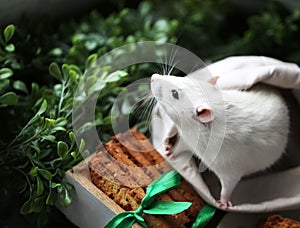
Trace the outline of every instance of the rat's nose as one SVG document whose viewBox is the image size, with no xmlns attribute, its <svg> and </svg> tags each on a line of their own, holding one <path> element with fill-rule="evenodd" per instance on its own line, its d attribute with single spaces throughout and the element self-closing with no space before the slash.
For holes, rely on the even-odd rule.
<svg viewBox="0 0 300 228">
<path fill-rule="evenodd" d="M 160 75 L 155 73 L 155 75 L 154 73 L 151 77 L 151 82 L 154 82 L 157 78 L 162 77 Z"/>
</svg>

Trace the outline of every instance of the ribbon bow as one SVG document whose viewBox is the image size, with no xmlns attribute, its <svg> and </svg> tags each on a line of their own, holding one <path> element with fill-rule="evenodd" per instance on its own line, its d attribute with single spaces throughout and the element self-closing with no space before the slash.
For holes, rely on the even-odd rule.
<svg viewBox="0 0 300 228">
<path fill-rule="evenodd" d="M 129 211 L 121 213 L 114 217 L 104 228 L 119 228 L 130 227 L 136 222 L 140 223 L 143 227 L 147 227 L 143 217 L 142 218 L 143 213 L 145 214 L 160 215 L 167 215 L 176 214 L 181 212 L 187 209 L 191 206 L 192 202 L 175 202 L 159 201 L 155 201 L 155 196 L 156 196 L 172 188 L 180 185 L 180 180 L 181 176 L 174 170 L 171 170 L 166 173 L 162 175 L 148 186 L 145 197 L 143 199 L 140 206 L 137 210 L 133 211 Z"/>
</svg>

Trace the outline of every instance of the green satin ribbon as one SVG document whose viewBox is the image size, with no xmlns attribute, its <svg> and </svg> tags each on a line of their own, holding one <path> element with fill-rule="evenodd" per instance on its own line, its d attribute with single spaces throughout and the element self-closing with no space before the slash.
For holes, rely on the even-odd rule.
<svg viewBox="0 0 300 228">
<path fill-rule="evenodd" d="M 119 214 L 112 219 L 108 224 L 106 224 L 105 228 L 128 228 L 132 226 L 136 221 L 144 227 L 148 227 L 147 226 L 142 216 L 143 214 L 162 215 L 167 215 L 176 214 L 181 212 L 187 209 L 191 206 L 192 202 L 173 202 L 159 201 L 155 201 L 155 196 L 156 196 L 172 188 L 180 185 L 180 181 L 181 177 L 175 170 L 171 170 L 166 173 L 162 175 L 148 186 L 145 197 L 143 199 L 140 206 L 137 210 L 133 211 L 124 212 Z"/>
<path fill-rule="evenodd" d="M 180 181 L 181 177 L 175 170 L 170 170 L 170 171 L 162 175 L 148 186 L 145 197 L 143 199 L 140 206 L 137 210 L 124 212 L 117 215 L 111 220 L 106 224 L 105 228 L 130 228 L 136 221 L 144 227 L 148 227 L 142 215 L 144 214 L 161 215 L 170 215 L 179 213 L 189 208 L 193 204 L 190 202 L 175 202 L 159 201 L 155 201 L 155 196 L 156 196 L 172 188 L 180 185 Z M 199 213 L 196 220 L 191 228 L 201 228 L 205 226 L 212 218 L 216 210 L 217 209 L 207 204 Z"/>
<path fill-rule="evenodd" d="M 216 208 L 208 204 L 204 206 L 199 213 L 195 221 L 192 226 L 192 228 L 204 228 L 213 217 L 217 209 Z"/>
</svg>

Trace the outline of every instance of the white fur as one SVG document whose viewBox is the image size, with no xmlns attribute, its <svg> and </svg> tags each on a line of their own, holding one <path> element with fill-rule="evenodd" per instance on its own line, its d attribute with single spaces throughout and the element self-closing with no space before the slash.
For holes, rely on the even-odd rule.
<svg viewBox="0 0 300 228">
<path fill-rule="evenodd" d="M 284 152 L 286 146 L 289 129 L 289 115 L 288 110 L 284 101 L 279 94 L 272 89 L 265 87 L 258 88 L 248 91 L 229 90 L 219 91 L 216 87 L 204 82 L 195 81 L 195 78 L 187 77 L 178 77 L 153 75 L 151 85 L 152 92 L 163 109 L 174 122 L 180 138 L 179 143 L 184 144 L 188 149 L 196 154 L 206 166 L 216 174 L 220 180 L 222 188 L 220 199 L 220 205 L 226 207 L 231 205 L 230 200 L 232 192 L 239 181 L 243 176 L 263 170 L 269 167 L 277 161 Z M 198 122 L 192 118 L 192 114 L 197 107 L 203 105 L 211 107 L 215 117 L 209 125 Z M 212 134 L 212 125 L 218 126 L 223 126 L 222 123 L 226 124 L 223 132 L 221 127 L 219 132 Z M 171 91 L 175 89 L 180 92 L 179 99 L 173 99 Z M 177 145 L 173 152 L 179 154 L 182 150 L 182 145 Z M 218 141 L 217 138 L 223 139 L 220 150 L 216 150 Z M 168 135 L 163 133 L 156 127 L 153 131 L 154 136 L 159 130 L 161 135 Z M 209 140 L 212 140 L 212 149 L 207 149 Z"/>
</svg>

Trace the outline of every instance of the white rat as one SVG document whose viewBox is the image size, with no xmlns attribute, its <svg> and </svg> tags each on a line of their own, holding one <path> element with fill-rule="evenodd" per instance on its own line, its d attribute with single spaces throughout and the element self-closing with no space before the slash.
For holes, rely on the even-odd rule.
<svg viewBox="0 0 300 228">
<path fill-rule="evenodd" d="M 173 122 L 165 147 L 165 156 L 176 156 L 176 153 L 182 152 L 184 147 L 188 147 L 188 150 L 192 152 L 219 178 L 221 185 L 220 199 L 216 203 L 221 207 L 226 208 L 232 206 L 231 197 L 233 190 L 242 177 L 260 171 L 264 170 L 274 164 L 284 153 L 288 138 L 289 128 L 289 113 L 286 105 L 282 97 L 274 90 L 268 87 L 256 88 L 247 91 L 231 90 L 220 90 L 214 85 L 215 79 L 210 83 L 198 80 L 191 76 L 179 77 L 154 74 L 151 78 L 151 90 L 154 97 L 157 100 L 160 112 L 165 112 Z M 219 150 L 214 149 L 206 150 L 210 139 L 213 143 L 215 137 L 222 136 L 223 133 L 223 140 Z M 225 123 L 224 132 L 215 131 L 212 135 L 212 123 Z M 156 126 L 156 131 L 160 131 L 159 126 Z"/>
</svg>

